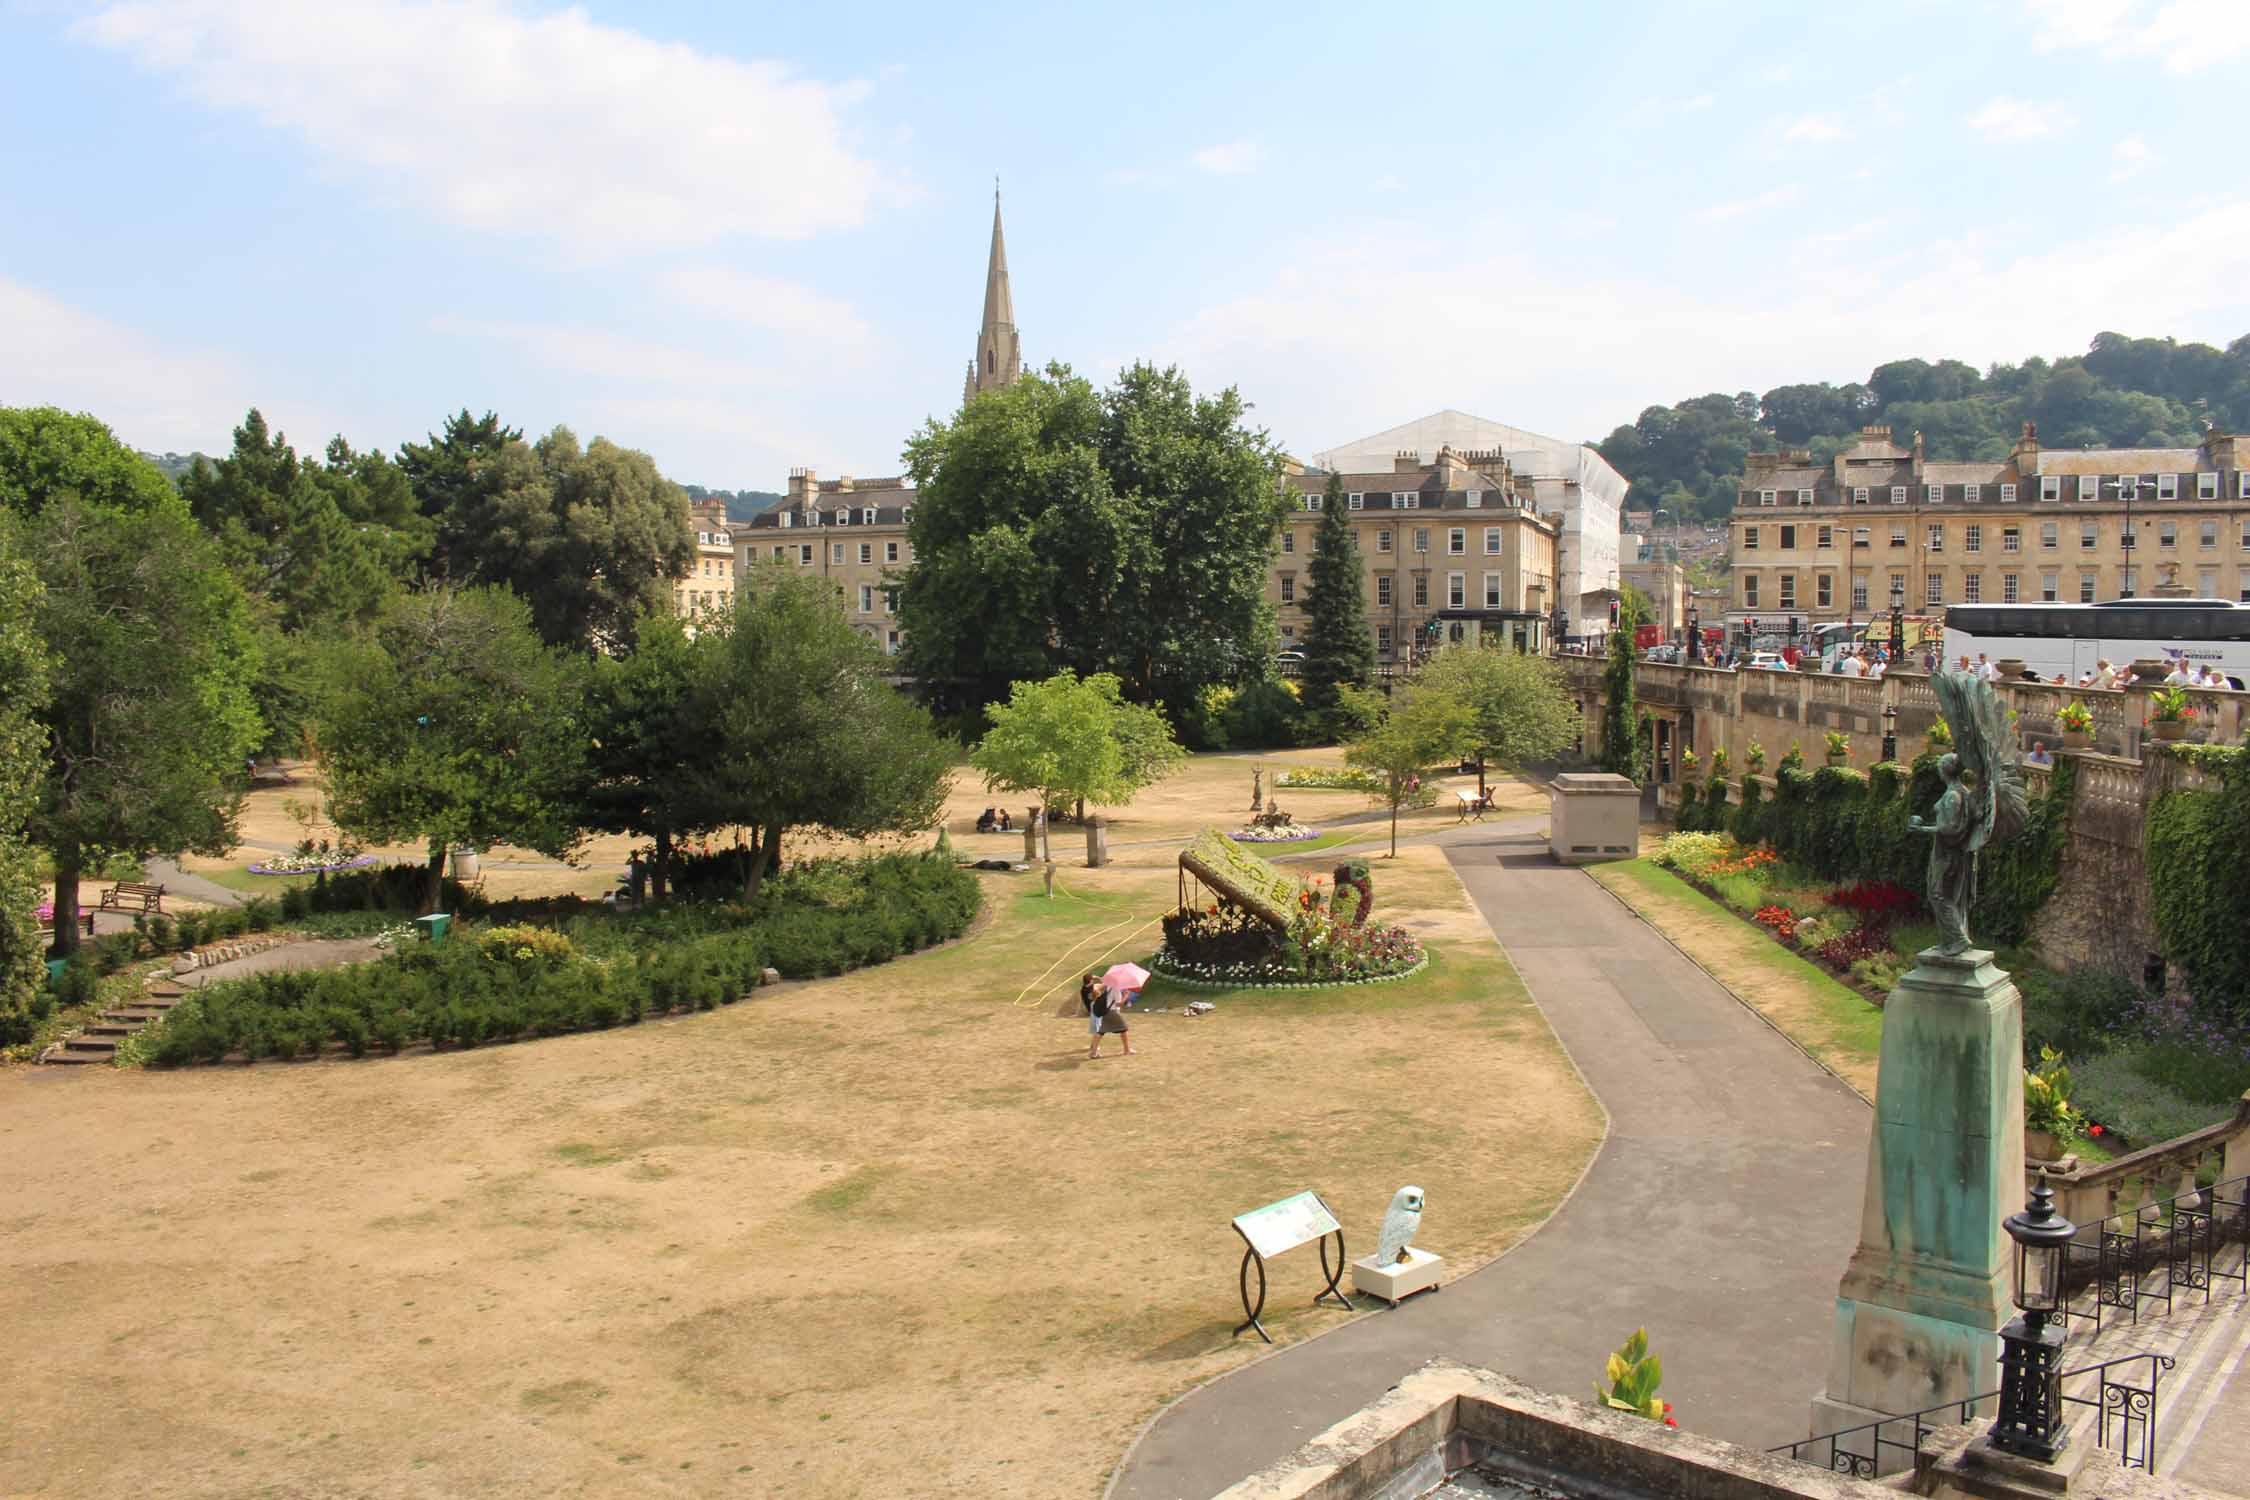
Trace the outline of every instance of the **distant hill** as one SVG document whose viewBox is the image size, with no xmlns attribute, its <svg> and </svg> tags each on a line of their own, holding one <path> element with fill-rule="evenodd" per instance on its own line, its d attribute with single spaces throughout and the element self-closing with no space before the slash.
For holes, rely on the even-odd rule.
<svg viewBox="0 0 2250 1500">
<path fill-rule="evenodd" d="M 176 486 L 198 458 L 207 458 L 199 453 L 181 454 L 169 452 L 160 455 L 142 451 L 139 456 L 153 465 Z"/>
<path fill-rule="evenodd" d="M 719 497 L 726 502 L 727 514 L 730 521 L 748 520 L 786 498 L 783 494 L 763 491 L 710 489 L 696 484 L 682 484 L 682 488 L 692 501 Z"/>
</svg>

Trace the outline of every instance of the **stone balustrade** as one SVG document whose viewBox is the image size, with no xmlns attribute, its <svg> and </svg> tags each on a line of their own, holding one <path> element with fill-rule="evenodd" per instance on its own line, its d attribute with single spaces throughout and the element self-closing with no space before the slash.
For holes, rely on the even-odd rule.
<svg viewBox="0 0 2250 1500">
<path fill-rule="evenodd" d="M 2089 1164 L 2070 1156 L 2059 1168 L 2027 1169 L 2027 1185 L 2035 1184 L 2042 1174 L 2056 1195 L 2056 1207 L 2086 1235 L 2092 1235 L 2103 1220 L 2196 1192 L 2200 1177 L 2223 1182 L 2250 1177 L 2250 1094 L 2243 1096 L 2232 1117 L 2170 1141 L 2152 1144 L 2102 1164 Z"/>
</svg>

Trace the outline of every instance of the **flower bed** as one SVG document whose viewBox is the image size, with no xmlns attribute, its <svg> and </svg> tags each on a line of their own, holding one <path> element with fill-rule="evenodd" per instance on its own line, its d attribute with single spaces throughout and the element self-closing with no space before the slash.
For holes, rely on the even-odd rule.
<svg viewBox="0 0 2250 1500">
<path fill-rule="evenodd" d="M 350 854 L 340 851 L 332 851 L 326 854 L 300 854 L 276 855 L 247 867 L 248 873 L 260 876 L 288 876 L 339 872 L 374 865 L 378 858 L 371 854 Z"/>
<path fill-rule="evenodd" d="M 1401 977 L 1420 967 L 1428 955 L 1418 939 L 1401 927 L 1357 923 L 1362 894 L 1351 885 L 1331 894 L 1321 877 L 1299 882 L 1285 927 L 1278 929 L 1234 905 L 1214 901 L 1205 908 L 1176 911 L 1163 919 L 1164 943 L 1151 962 L 1151 970 L 1178 980 L 1220 987 L 1354 983 Z"/>
<path fill-rule="evenodd" d="M 1358 791 L 1380 795 L 1386 787 L 1383 778 L 1374 772 L 1353 768 L 1297 767 L 1282 772 L 1276 779 L 1276 786 L 1288 789 L 1326 789 Z"/>
<path fill-rule="evenodd" d="M 1230 832 L 1227 837 L 1239 843 L 1285 843 L 1312 840 L 1322 836 L 1322 830 L 1306 825 L 1291 825 L 1286 827 L 1267 829 L 1240 829 Z"/>
<path fill-rule="evenodd" d="M 1429 962 L 1426 950 L 1408 969 L 1344 979 L 1310 980 L 1294 977 L 1285 965 L 1270 962 L 1262 965 L 1223 966 L 1186 964 L 1174 966 L 1165 950 L 1159 950 L 1146 963 L 1152 974 L 1186 988 L 1212 990 L 1252 989 L 1305 990 L 1394 982 L 1422 972 Z"/>
</svg>

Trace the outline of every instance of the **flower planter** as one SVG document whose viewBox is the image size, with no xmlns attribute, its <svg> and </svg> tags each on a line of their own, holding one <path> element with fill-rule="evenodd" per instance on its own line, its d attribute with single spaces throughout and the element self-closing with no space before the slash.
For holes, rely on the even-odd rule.
<svg viewBox="0 0 2250 1500">
<path fill-rule="evenodd" d="M 1826 765 L 1839 768 L 1847 766 L 1849 762 L 1849 752 L 1842 753 L 1831 753 L 1826 756 Z"/>
<path fill-rule="evenodd" d="M 2002 678 L 2011 681 L 2021 680 L 2028 669 L 2028 663 L 2022 658 L 2001 658 L 1996 662 L 1996 667 Z"/>
<path fill-rule="evenodd" d="M 2062 731 L 2062 741 L 2065 749 L 2082 750 L 2089 748 L 2092 742 L 2091 730 L 2068 730 Z"/>
<path fill-rule="evenodd" d="M 478 879 L 481 867 L 478 851 L 466 847 L 454 850 L 451 857 L 454 880 L 468 882 Z"/>
<path fill-rule="evenodd" d="M 2186 720 L 2179 719 L 2153 720 L 2150 727 L 2156 739 L 2164 741 L 2179 741 L 2186 737 L 2190 726 Z"/>
<path fill-rule="evenodd" d="M 2039 1162 L 2052 1162 L 2061 1160 L 2064 1153 L 2062 1144 L 2058 1136 L 2051 1132 L 2031 1129 L 2027 1127 L 2025 1133 L 2025 1153 L 2028 1160 Z"/>
<path fill-rule="evenodd" d="M 2136 681 L 2146 683 L 2161 683 L 2172 669 L 2172 664 L 2167 660 L 2147 658 L 2140 658 L 2131 663 L 2131 672 Z"/>
</svg>

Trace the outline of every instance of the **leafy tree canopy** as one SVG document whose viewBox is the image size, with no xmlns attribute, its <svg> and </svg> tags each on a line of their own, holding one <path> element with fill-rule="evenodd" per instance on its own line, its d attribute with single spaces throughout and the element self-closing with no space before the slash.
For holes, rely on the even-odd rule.
<svg viewBox="0 0 2250 1500">
<path fill-rule="evenodd" d="M 172 485 L 146 460 L 121 444 L 106 425 L 88 415 L 66 413 L 55 407 L 0 408 L 0 508 L 30 514 L 69 494 L 93 505 L 139 509 L 165 504 L 173 499 Z"/>
<path fill-rule="evenodd" d="M 1578 712 L 1552 658 L 1487 647 L 1454 645 L 1443 648 L 1423 666 L 1417 681 L 1421 690 L 1448 693 L 1471 710 L 1476 754 L 1482 759 L 1508 767 L 1551 758 L 1578 741 Z"/>
<path fill-rule="evenodd" d="M 1082 678 L 1066 671 L 1045 679 L 1014 682 L 1007 702 L 987 709 L 991 727 L 969 757 L 990 790 L 1035 792 L 1049 810 L 1086 802 L 1117 805 L 1177 769 L 1185 756 L 1160 713 L 1125 700 L 1119 680 L 1108 673 Z"/>
<path fill-rule="evenodd" d="M 1343 691 L 1347 708 L 1371 726 L 1346 749 L 1347 764 L 1376 772 L 1383 782 L 1375 797 L 1390 811 L 1390 854 L 1396 855 L 1397 815 L 1402 806 L 1426 804 L 1433 794 L 1423 772 L 1454 762 L 1473 751 L 1477 740 L 1476 714 L 1471 704 L 1450 689 L 1417 685 L 1386 702 L 1376 693 L 1347 688 Z"/>
<path fill-rule="evenodd" d="M 34 570 L 15 550 L 11 518 L 0 511 L 0 1046 L 25 1040 L 45 978 L 35 908 L 39 895 L 38 862 L 23 838 L 45 757 L 45 731 L 37 716 L 48 697 L 50 659 L 39 634 L 37 610 L 44 591 Z"/>
</svg>

